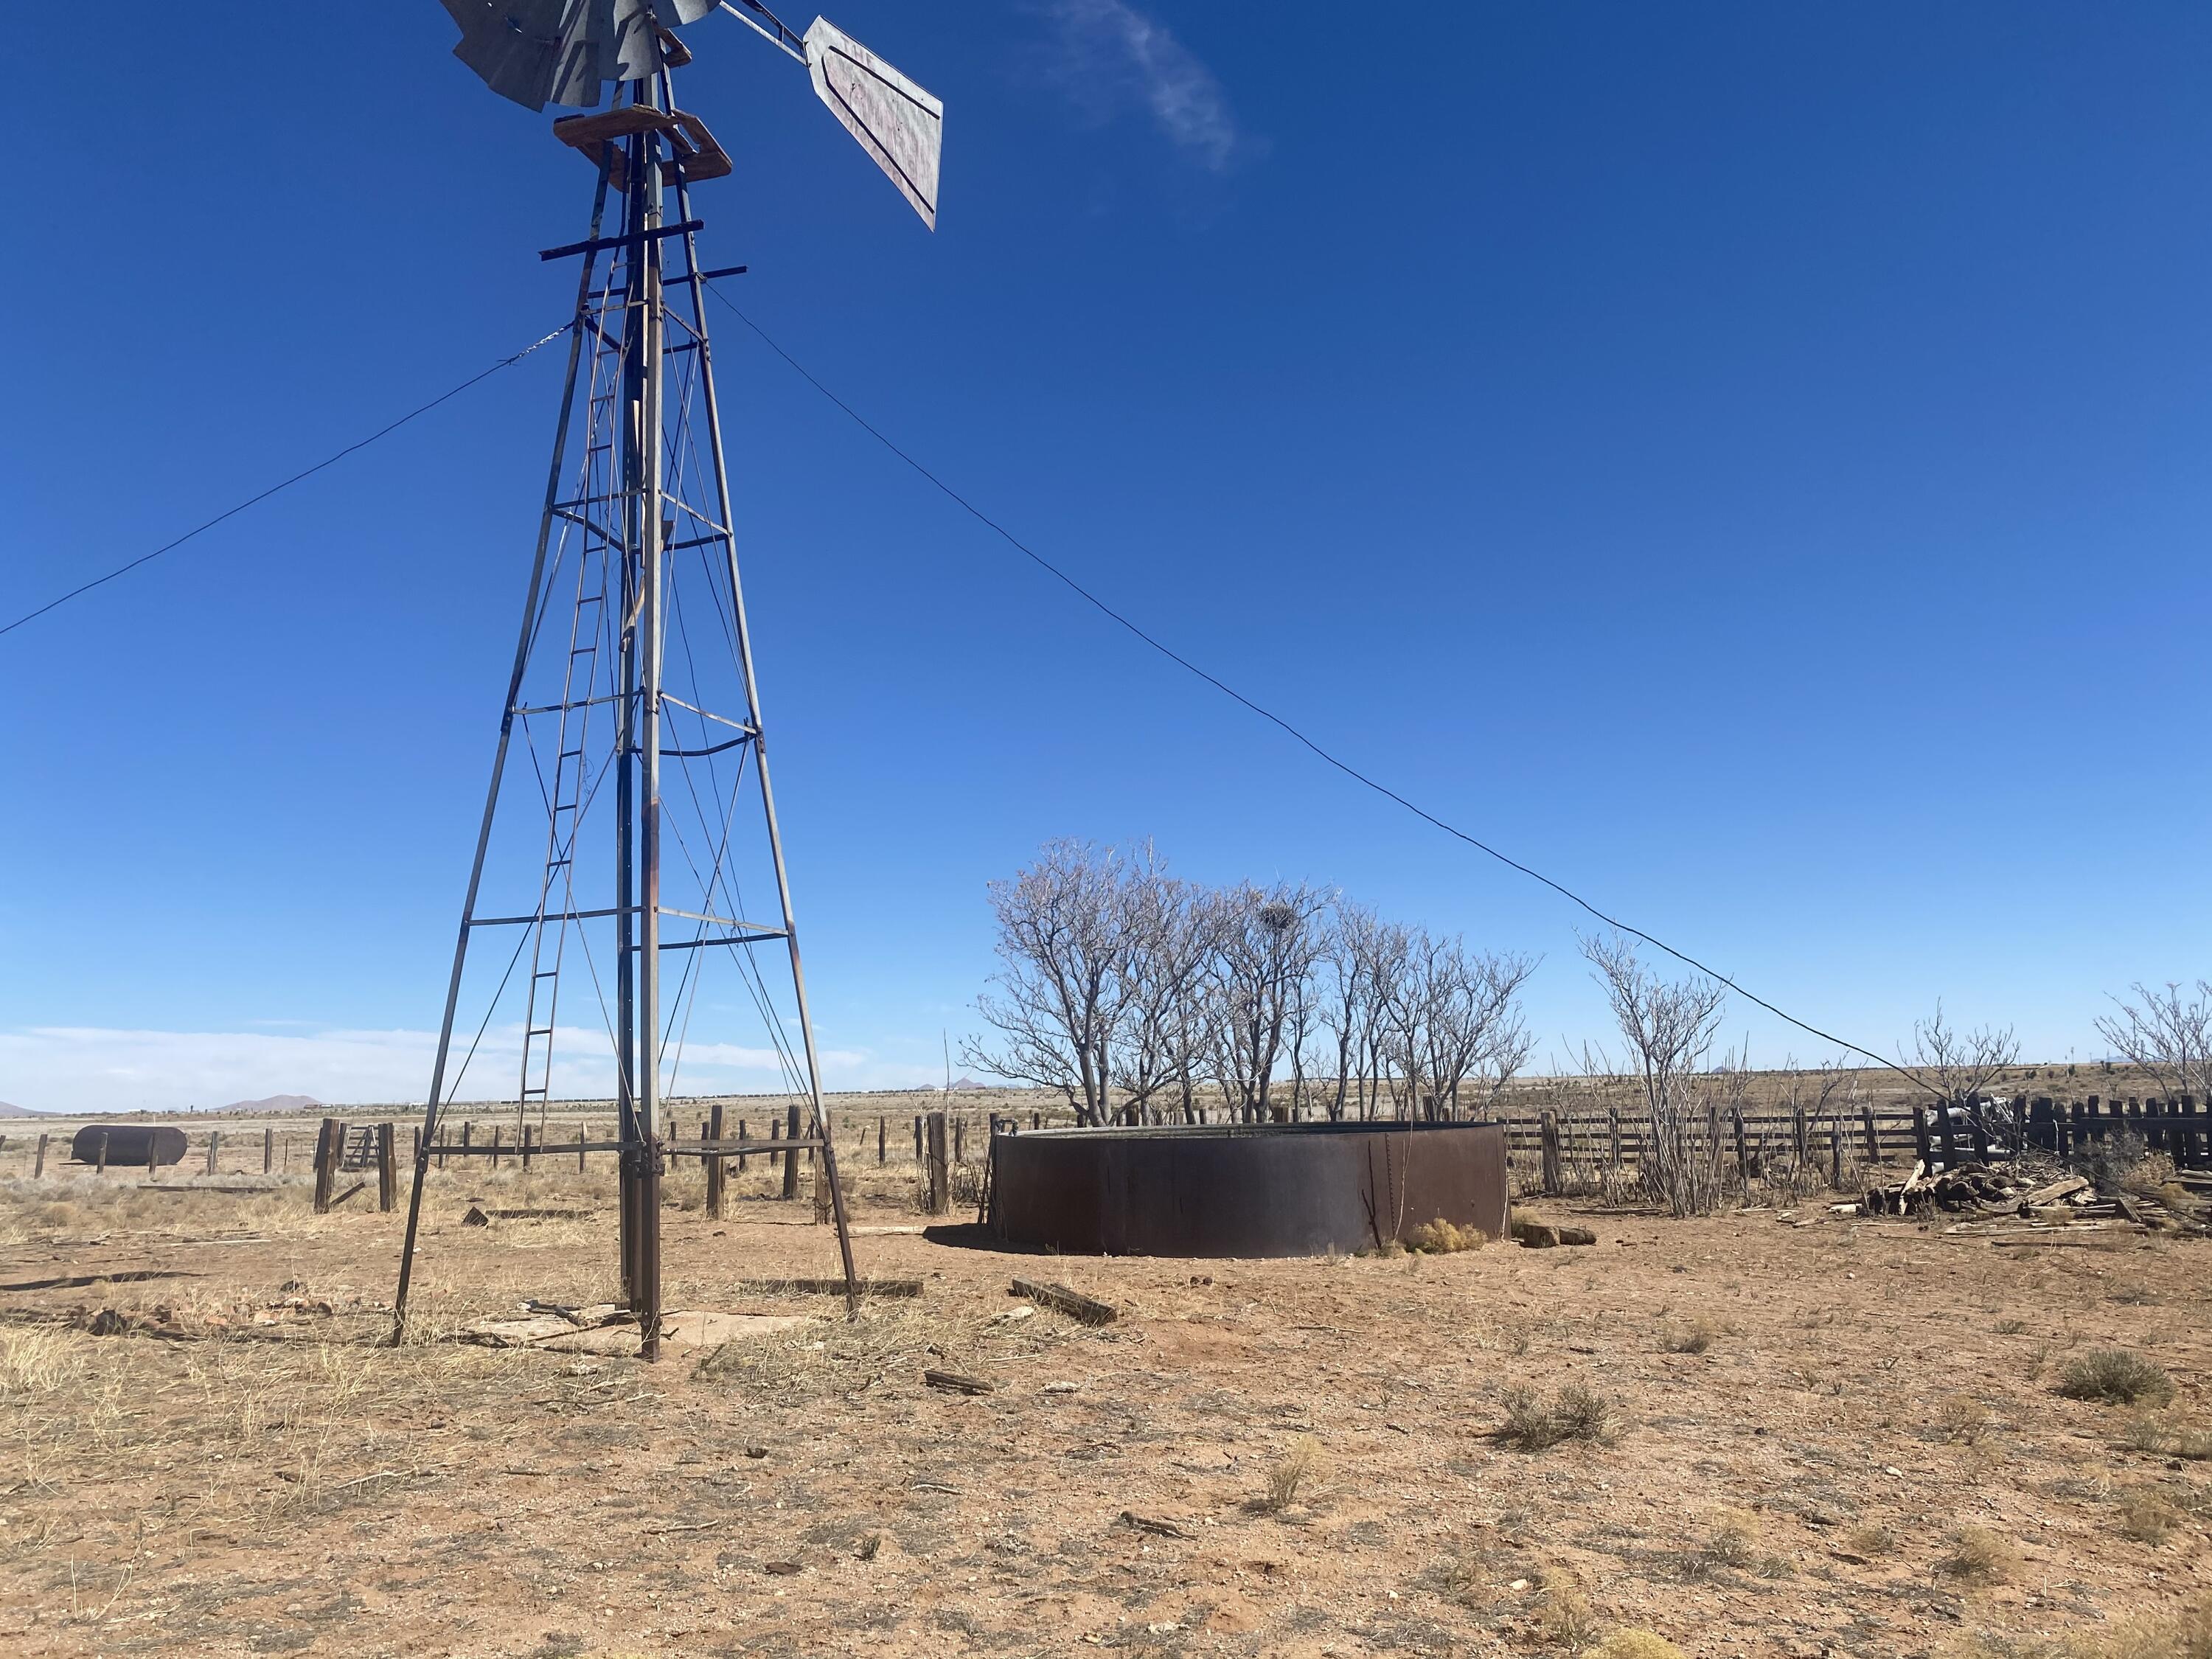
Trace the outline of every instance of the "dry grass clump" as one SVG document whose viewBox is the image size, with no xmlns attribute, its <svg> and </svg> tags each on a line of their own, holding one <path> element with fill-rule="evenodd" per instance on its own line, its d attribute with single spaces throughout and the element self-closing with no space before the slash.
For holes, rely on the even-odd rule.
<svg viewBox="0 0 2212 1659">
<path fill-rule="evenodd" d="M 1313 1434 L 1300 1435 L 1282 1459 L 1268 1470 L 1266 1492 L 1258 1506 L 1262 1513 L 1279 1514 L 1291 1506 L 1299 1490 L 1318 1466 L 1322 1452 L 1321 1443 Z"/>
<path fill-rule="evenodd" d="M 1998 1321 L 1992 1328 L 1996 1334 L 2002 1335 L 2021 1334 L 2028 1329 L 2027 1320 L 2017 1317 L 2008 1317 Z"/>
<path fill-rule="evenodd" d="M 2133 1405 L 2142 1401 L 2161 1406 L 2171 1401 L 2175 1389 L 2168 1374 L 2154 1363 L 2120 1349 L 2098 1349 L 2072 1359 L 2063 1368 L 2056 1390 L 2065 1397 L 2094 1403 Z"/>
<path fill-rule="evenodd" d="M 1686 1659 L 1680 1648 L 1653 1632 L 1638 1628 L 1626 1628 L 1612 1631 L 1605 1638 L 1589 1650 L 1585 1659 Z"/>
<path fill-rule="evenodd" d="M 1571 1581 L 1547 1585 L 1534 1612 L 1538 1635 L 1549 1645 L 1570 1652 L 1579 1651 L 1596 1637 L 1599 1620 L 1585 1594 Z"/>
<path fill-rule="evenodd" d="M 2180 1524 L 2184 1516 L 2156 1491 L 2139 1487 L 2124 1495 L 2118 1506 L 2118 1528 L 2124 1536 L 2136 1542 L 2155 1545 L 2165 1541 Z"/>
<path fill-rule="evenodd" d="M 2077 1638 L 2063 1650 L 2066 1659 L 2212 1659 L 2212 1599 L 2205 1599 L 2172 1614 L 2145 1614 L 2126 1621 L 2105 1632 Z"/>
<path fill-rule="evenodd" d="M 29 1325 L 0 1328 L 0 1401 L 34 1398 L 58 1391 L 75 1378 L 82 1365 L 82 1343 L 75 1332 L 56 1326 Z"/>
<path fill-rule="evenodd" d="M 1618 1433 L 1618 1422 L 1611 1402 L 1606 1396 L 1580 1384 L 1568 1384 L 1547 1398 L 1538 1389 L 1521 1386 L 1508 1390 L 1504 1396 L 1506 1419 L 1496 1431 L 1498 1439 L 1524 1451 L 1543 1450 L 1570 1441 L 1610 1442 Z"/>
<path fill-rule="evenodd" d="M 1740 1568 L 1750 1565 L 1756 1556 L 1759 1527 L 1756 1516 L 1741 1509 L 1729 1509 L 1717 1512 L 1701 1549 L 1704 1558 L 1713 1565 Z"/>
<path fill-rule="evenodd" d="M 2019 1567 L 2019 1557 L 2012 1544 L 2003 1535 L 1988 1528 L 1967 1525 L 1952 1534 L 1950 1550 L 1936 1563 L 1940 1571 L 1963 1583 L 1981 1585 L 2006 1582 Z"/>
<path fill-rule="evenodd" d="M 2123 1427 L 2118 1443 L 2124 1449 L 2153 1455 L 2197 1461 L 2212 1460 L 2212 1431 L 2186 1425 L 2155 1413 L 2142 1413 L 2130 1419 Z"/>
<path fill-rule="evenodd" d="M 1990 1413 L 1981 1402 L 1965 1394 L 1954 1394 L 1946 1400 L 1938 1414 L 1936 1427 L 1943 1439 L 1968 1444 L 1978 1443 L 1987 1431 Z"/>
<path fill-rule="evenodd" d="M 1662 1343 L 1668 1352 L 1680 1354 L 1702 1354 L 1710 1348 L 1717 1333 L 1711 1324 L 1705 1320 L 1698 1319 L 1682 1329 L 1668 1333 Z"/>
<path fill-rule="evenodd" d="M 1461 1228 L 1443 1217 L 1419 1224 L 1408 1231 L 1404 1243 L 1411 1251 L 1430 1254 L 1450 1254 L 1479 1248 L 1488 1242 L 1488 1236 L 1475 1227 Z"/>
<path fill-rule="evenodd" d="M 1886 1555 L 1896 1547 L 1896 1536 L 1887 1528 L 1878 1524 L 1869 1523 L 1854 1528 L 1844 1534 L 1842 1541 L 1844 1547 L 1850 1553 L 1869 1558 Z"/>
</svg>

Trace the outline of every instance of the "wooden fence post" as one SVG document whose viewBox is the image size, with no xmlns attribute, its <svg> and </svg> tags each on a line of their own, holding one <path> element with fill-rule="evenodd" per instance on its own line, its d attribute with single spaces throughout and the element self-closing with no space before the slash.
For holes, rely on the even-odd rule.
<svg viewBox="0 0 2212 1659">
<path fill-rule="evenodd" d="M 221 1133 L 220 1129 L 210 1129 L 205 1163 L 205 1173 L 211 1176 L 216 1173 Z M 149 1176 L 153 1171 L 149 1156 Z"/>
<path fill-rule="evenodd" d="M 1540 1121 L 1540 1158 L 1541 1189 L 1544 1196 L 1559 1196 L 1563 1189 L 1559 1120 L 1555 1113 L 1547 1109 L 1541 1114 Z"/>
<path fill-rule="evenodd" d="M 1843 1134 L 1839 1116 L 1831 1114 L 1828 1132 L 1830 1159 L 1830 1190 L 1838 1192 L 1843 1190 Z"/>
<path fill-rule="evenodd" d="M 1932 1166 L 1934 1155 L 1926 1108 L 1916 1103 L 1913 1108 L 1913 1115 L 1916 1159 L 1923 1167 Z"/>
<path fill-rule="evenodd" d="M 1622 1141 L 1620 1115 L 1617 1108 L 1607 1108 L 1609 1174 L 1616 1182 L 1621 1171 L 1622 1159 Z"/>
<path fill-rule="evenodd" d="M 916 1114 L 913 1121 L 914 1158 L 918 1168 L 926 1163 L 924 1149 L 924 1116 Z"/>
<path fill-rule="evenodd" d="M 503 1139 L 503 1127 L 495 1127 L 490 1146 L 489 1164 L 492 1170 L 496 1170 L 500 1164 Z"/>
<path fill-rule="evenodd" d="M 338 1148 L 342 1144 L 343 1127 L 338 1119 L 326 1118 L 322 1121 L 316 1147 L 314 1172 L 313 1210 L 316 1214 L 325 1214 L 329 1211 L 338 1157 Z"/>
<path fill-rule="evenodd" d="M 725 1163 L 718 1149 L 714 1154 L 706 1159 L 706 1210 L 708 1218 L 719 1221 L 725 1217 Z M 708 1120 L 702 1127 L 702 1137 L 718 1143 L 722 1139 L 724 1109 L 722 1103 L 717 1103 L 710 1106 Z"/>
<path fill-rule="evenodd" d="M 390 1213 L 395 1209 L 398 1200 L 398 1164 L 396 1151 L 396 1125 L 386 1121 L 377 1125 L 376 1146 L 378 1165 L 380 1212 Z"/>
<path fill-rule="evenodd" d="M 939 1110 L 927 1115 L 927 1171 L 929 1213 L 940 1216 L 948 1212 L 951 1206 L 951 1173 L 948 1155 L 947 1121 L 945 1113 Z"/>
<path fill-rule="evenodd" d="M 1793 1146 L 1796 1165 L 1802 1170 L 1810 1162 L 1810 1134 L 1807 1112 L 1802 1102 L 1794 1103 L 1792 1113 Z"/>
<path fill-rule="evenodd" d="M 749 1125 L 745 1120 L 738 1119 L 737 1125 L 737 1139 L 742 1146 L 750 1139 Z M 738 1157 L 738 1170 L 741 1176 L 745 1173 L 749 1165 L 749 1155 L 741 1152 Z"/>
<path fill-rule="evenodd" d="M 1747 1195 L 1749 1189 L 1750 1172 L 1744 1118 L 1741 1104 L 1732 1108 L 1733 1135 L 1740 1182 Z"/>
<path fill-rule="evenodd" d="M 879 1115 L 877 1151 L 878 1165 L 883 1166 L 887 1162 L 887 1116 Z"/>
<path fill-rule="evenodd" d="M 955 1164 L 964 1164 L 964 1118 L 955 1117 L 951 1120 L 952 1139 L 952 1160 Z"/>
<path fill-rule="evenodd" d="M 586 1172 L 587 1123 L 580 1122 L 577 1133 L 577 1166 L 580 1175 Z"/>
<path fill-rule="evenodd" d="M 794 1101 L 787 1107 L 784 1139 L 786 1143 L 781 1195 L 786 1200 L 798 1198 L 799 1162 L 795 1143 L 802 1138 L 799 1104 Z"/>
<path fill-rule="evenodd" d="M 274 1165 L 275 1132 L 272 1127 L 264 1127 L 264 1175 L 273 1174 Z"/>
<path fill-rule="evenodd" d="M 39 1138 L 34 1161 L 33 1179 L 41 1179 L 50 1137 L 49 1133 L 42 1133 Z"/>
<path fill-rule="evenodd" d="M 1873 1109 L 1870 1103 L 1862 1103 L 1861 1110 L 1865 1158 L 1869 1164 L 1881 1162 L 1881 1150 Z"/>
<path fill-rule="evenodd" d="M 520 1160 L 522 1170 L 526 1171 L 531 1168 L 534 1149 L 534 1127 L 526 1123 L 520 1127 Z"/>
</svg>

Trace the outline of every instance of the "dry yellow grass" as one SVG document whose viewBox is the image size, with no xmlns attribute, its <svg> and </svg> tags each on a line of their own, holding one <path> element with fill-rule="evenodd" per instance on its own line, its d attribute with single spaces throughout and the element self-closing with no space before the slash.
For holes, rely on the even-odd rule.
<svg viewBox="0 0 2212 1659">
<path fill-rule="evenodd" d="M 1446 1218 L 1439 1218 L 1432 1221 L 1418 1224 L 1408 1231 L 1405 1242 L 1408 1249 L 1417 1252 L 1437 1255 L 1452 1254 L 1479 1248 L 1490 1241 L 1480 1229 L 1459 1227 Z"/>
<path fill-rule="evenodd" d="M 1642 1628 L 1625 1628 L 1609 1632 L 1602 1640 L 1588 1650 L 1589 1659 L 1687 1659 L 1680 1648 L 1656 1632 Z"/>
<path fill-rule="evenodd" d="M 1963 1583 L 1979 1586 L 2001 1583 L 2012 1577 L 2019 1567 L 2019 1554 L 2008 1539 L 1992 1529 L 1972 1525 L 1960 1528 L 1952 1534 L 1948 1551 L 1936 1562 L 1941 1571 Z"/>
</svg>

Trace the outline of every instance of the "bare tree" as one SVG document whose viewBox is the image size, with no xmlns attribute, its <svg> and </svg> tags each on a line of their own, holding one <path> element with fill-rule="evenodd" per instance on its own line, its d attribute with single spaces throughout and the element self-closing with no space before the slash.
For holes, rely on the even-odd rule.
<svg viewBox="0 0 2212 1659">
<path fill-rule="evenodd" d="M 1334 925 L 1326 934 L 1322 960 L 1328 993 L 1319 1022 L 1334 1041 L 1336 1085 L 1328 1112 L 1332 1121 L 1341 1120 L 1349 1106 L 1358 1119 L 1370 1119 L 1382 1072 L 1389 1066 L 1389 1012 L 1399 993 L 1409 948 L 1406 929 L 1382 920 L 1371 908 L 1340 900 Z"/>
<path fill-rule="evenodd" d="M 1604 939 L 1583 939 L 1580 945 L 1607 999 L 1627 1048 L 1629 1069 L 1640 1091 L 1646 1120 L 1645 1148 L 1641 1171 L 1645 1185 L 1676 1217 L 1709 1213 L 1722 1200 L 1722 1152 L 1698 1086 L 1719 1026 L 1726 997 L 1722 986 L 1705 977 L 1668 983 L 1641 964 L 1628 939 L 1618 934 Z"/>
<path fill-rule="evenodd" d="M 1206 1051 L 1206 1030 L 1199 1013 L 1203 982 L 1215 951 L 1221 909 L 1210 893 L 1167 875 L 1165 865 L 1148 843 L 1133 854 L 1118 891 L 1121 949 L 1111 1079 L 1127 1096 L 1122 1113 L 1132 1124 L 1146 1121 L 1154 1097 L 1171 1085 L 1180 1085 L 1184 1121 L 1195 1121 L 1193 1081 Z"/>
<path fill-rule="evenodd" d="M 1971 1101 L 1990 1080 L 2018 1060 L 2019 1045 L 2012 1028 L 1980 1028 L 1970 1033 L 1954 1030 L 1947 1024 L 1940 1000 L 1932 1018 L 1914 1026 L 1911 1062 L 1929 1076 L 1950 1103 Z"/>
<path fill-rule="evenodd" d="M 1312 974 L 1326 933 L 1318 920 L 1329 904 L 1328 893 L 1301 882 L 1263 890 L 1248 883 L 1222 894 L 1224 910 L 1207 989 L 1215 1074 L 1232 1107 L 1244 1121 L 1261 1121 L 1273 1112 L 1272 1086 L 1292 1008 L 1302 994 L 1301 982 Z"/>
<path fill-rule="evenodd" d="M 1124 860 L 1115 850 L 1068 839 L 1047 843 L 1034 864 L 988 890 L 1000 933 L 995 949 L 1002 964 L 993 978 L 1002 994 L 978 997 L 976 1011 L 1000 1036 L 996 1047 L 974 1038 L 963 1039 L 963 1061 L 1006 1079 L 1062 1091 L 1081 1124 L 1107 1122 L 1112 1070 L 1109 1051 L 1126 951 L 1120 896 Z"/>
<path fill-rule="evenodd" d="M 2197 981 L 2194 1000 L 2185 1000 L 2179 982 L 2167 982 L 2161 992 L 2135 983 L 2133 1001 L 2113 999 L 2119 1012 L 2096 1019 L 2096 1029 L 2112 1049 L 2154 1077 L 2167 1097 L 2188 1096 L 2212 1101 L 2212 981 Z"/>
<path fill-rule="evenodd" d="M 1493 1094 L 1524 1063 L 1532 1042 L 1515 1000 L 1534 963 L 1519 956 L 1469 955 L 1461 937 L 1439 938 L 1418 929 L 1408 935 L 1405 972 L 1389 1003 L 1407 1116 L 1458 1118 L 1462 1091 L 1471 1076 L 1495 1077 L 1487 1092 Z"/>
</svg>

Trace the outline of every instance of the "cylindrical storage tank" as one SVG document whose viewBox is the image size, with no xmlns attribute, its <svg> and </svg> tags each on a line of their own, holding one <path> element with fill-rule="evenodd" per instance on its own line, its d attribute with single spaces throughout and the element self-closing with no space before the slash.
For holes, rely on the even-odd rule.
<svg viewBox="0 0 2212 1659">
<path fill-rule="evenodd" d="M 1508 1231 L 1505 1139 L 1503 1126 L 1455 1123 L 1348 1122 L 1034 1131 L 994 1138 L 992 1216 L 1006 1241 L 1076 1254 L 1197 1257 L 1286 1257 L 1376 1249 L 1437 1218 L 1498 1238 Z"/>
<path fill-rule="evenodd" d="M 106 1163 L 109 1165 L 155 1167 L 180 1163 L 186 1152 L 186 1137 L 183 1130 L 166 1125 L 87 1125 L 76 1132 L 71 1143 L 71 1159 L 88 1165 L 99 1163 L 100 1137 L 106 1137 Z"/>
</svg>

